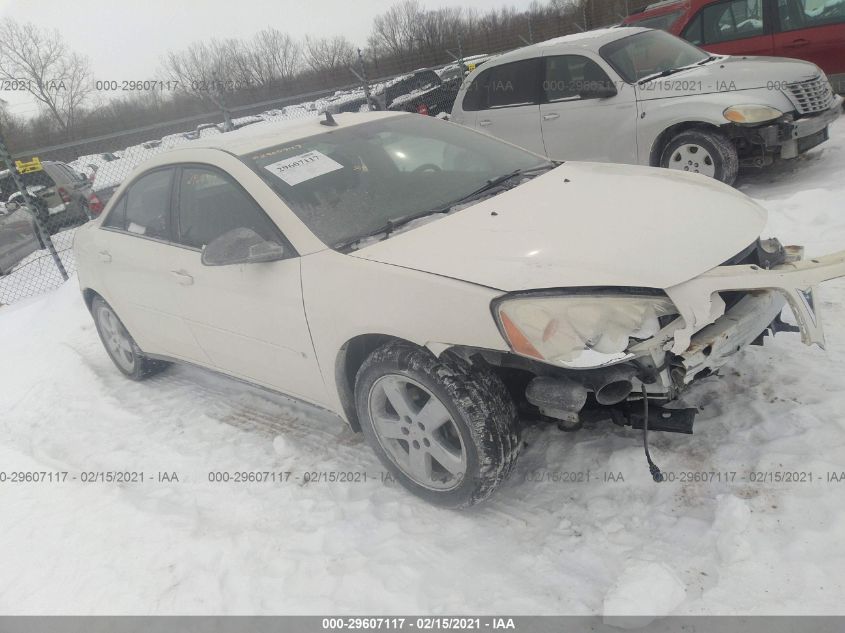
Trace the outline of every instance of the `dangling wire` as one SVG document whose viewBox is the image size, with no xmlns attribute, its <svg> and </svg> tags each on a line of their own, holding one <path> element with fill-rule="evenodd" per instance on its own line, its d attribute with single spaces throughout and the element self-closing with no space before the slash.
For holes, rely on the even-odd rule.
<svg viewBox="0 0 845 633">
<path fill-rule="evenodd" d="M 646 388 L 645 384 L 642 385 L 642 390 L 644 406 L 643 437 L 643 445 L 650 472 L 654 481 L 658 483 L 663 481 L 664 477 L 658 466 L 653 461 L 650 455 L 648 445 L 648 436 L 649 406 Z"/>
</svg>

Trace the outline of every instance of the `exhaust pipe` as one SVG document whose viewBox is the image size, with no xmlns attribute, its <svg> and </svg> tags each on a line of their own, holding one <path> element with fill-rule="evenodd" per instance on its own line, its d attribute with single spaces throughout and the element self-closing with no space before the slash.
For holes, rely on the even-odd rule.
<svg viewBox="0 0 845 633">
<path fill-rule="evenodd" d="M 633 379 L 636 373 L 635 369 L 629 366 L 617 365 L 601 370 L 590 371 L 583 376 L 584 384 L 593 391 L 597 402 L 602 405 L 614 405 L 626 400 L 633 390 Z"/>
</svg>

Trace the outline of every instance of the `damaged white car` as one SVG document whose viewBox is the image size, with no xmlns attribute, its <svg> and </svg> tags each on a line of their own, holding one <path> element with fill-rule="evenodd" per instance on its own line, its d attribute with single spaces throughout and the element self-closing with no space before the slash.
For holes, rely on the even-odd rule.
<svg viewBox="0 0 845 633">
<path fill-rule="evenodd" d="M 254 127 L 160 154 L 142 166 L 119 188 L 101 217 L 77 230 L 75 243 L 80 285 L 106 349 L 120 371 L 139 380 L 177 361 L 199 365 L 331 409 L 365 436 L 386 467 L 411 491 L 432 502 L 451 507 L 467 506 L 488 497 L 509 475 L 521 449 L 520 420 L 533 415 L 571 427 L 598 410 L 619 421 L 660 430 L 691 432 L 693 411 L 662 408 L 696 378 L 711 373 L 742 348 L 788 326 L 779 317 L 788 302 L 807 344 L 824 342 L 813 288 L 822 281 L 845 275 L 845 252 L 804 260 L 800 248 L 760 239 L 767 213 L 747 197 L 710 178 L 643 167 L 581 163 L 560 164 L 472 130 L 431 118 L 405 114 L 373 113 Z"/>
</svg>

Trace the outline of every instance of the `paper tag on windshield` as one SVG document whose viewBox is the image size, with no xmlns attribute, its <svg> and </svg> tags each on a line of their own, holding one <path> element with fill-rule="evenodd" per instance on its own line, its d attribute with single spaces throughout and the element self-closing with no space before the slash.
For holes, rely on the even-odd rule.
<svg viewBox="0 0 845 633">
<path fill-rule="evenodd" d="M 343 166 L 329 157 L 316 150 L 308 152 L 267 165 L 265 168 L 288 184 L 292 186 L 317 177 L 343 168 Z"/>
</svg>

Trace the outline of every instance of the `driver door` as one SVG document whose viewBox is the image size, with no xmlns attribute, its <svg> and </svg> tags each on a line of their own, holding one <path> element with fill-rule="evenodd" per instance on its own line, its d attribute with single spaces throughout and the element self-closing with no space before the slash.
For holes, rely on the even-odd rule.
<svg viewBox="0 0 845 633">
<path fill-rule="evenodd" d="M 276 226 L 247 192 L 223 171 L 206 165 L 186 166 L 180 168 L 176 178 L 176 201 L 174 209 L 174 231 L 177 244 L 171 264 L 175 292 L 180 294 L 180 314 L 194 338 L 216 368 L 228 374 L 319 404 L 325 402 L 325 388 L 316 359 L 304 311 L 300 274 L 300 259 Z M 281 244 L 285 252 L 284 259 L 272 262 L 208 266 L 201 263 L 202 249 L 218 237 L 236 228 L 250 228 L 266 240 Z"/>
</svg>

